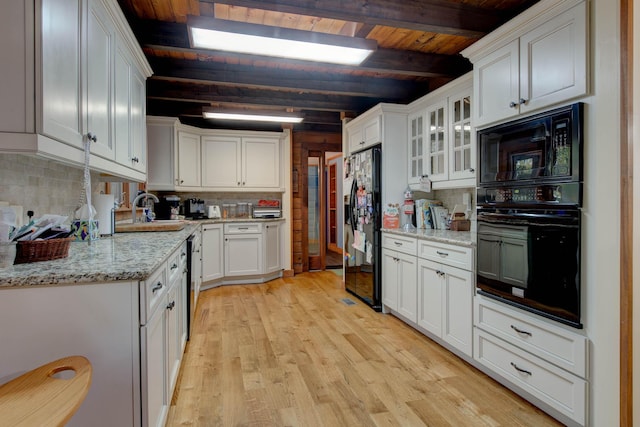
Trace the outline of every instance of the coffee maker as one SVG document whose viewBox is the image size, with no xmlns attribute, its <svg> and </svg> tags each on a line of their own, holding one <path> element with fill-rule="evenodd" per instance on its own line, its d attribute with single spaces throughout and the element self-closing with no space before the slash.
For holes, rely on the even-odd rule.
<svg viewBox="0 0 640 427">
<path fill-rule="evenodd" d="M 190 198 L 185 200 L 184 205 L 184 213 L 185 217 L 195 219 L 205 218 L 205 203 L 202 199 Z"/>
<path fill-rule="evenodd" d="M 154 207 L 156 218 L 162 220 L 176 219 L 180 209 L 180 197 L 175 195 L 168 195 L 159 197 L 159 201 Z"/>
</svg>

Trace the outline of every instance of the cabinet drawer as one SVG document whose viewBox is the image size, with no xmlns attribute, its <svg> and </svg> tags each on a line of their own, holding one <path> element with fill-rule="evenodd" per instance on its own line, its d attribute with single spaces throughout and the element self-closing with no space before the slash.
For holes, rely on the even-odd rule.
<svg viewBox="0 0 640 427">
<path fill-rule="evenodd" d="M 181 276 L 181 272 L 184 269 L 180 267 L 183 266 L 181 259 L 182 259 L 181 254 L 185 255 L 184 257 L 186 261 L 186 250 L 181 247 L 174 251 L 170 256 L 167 261 L 167 271 L 168 277 L 167 282 L 172 284 L 175 279 Z"/>
<path fill-rule="evenodd" d="M 225 223 L 224 226 L 224 234 L 253 234 L 262 232 L 262 223 Z"/>
<path fill-rule="evenodd" d="M 392 235 L 387 233 L 383 233 L 382 238 L 382 247 L 404 253 L 406 254 L 415 256 L 416 254 L 417 242 L 415 238 L 396 235 Z"/>
<path fill-rule="evenodd" d="M 141 325 L 145 325 L 152 315 L 155 309 L 162 300 L 167 290 L 169 283 L 167 280 L 167 272 L 166 263 L 159 268 L 144 282 L 140 286 L 140 321 Z"/>
<path fill-rule="evenodd" d="M 469 247 L 460 246 L 425 240 L 420 240 L 418 244 L 418 256 L 422 258 L 459 268 L 466 270 L 472 271 L 473 267 L 473 249 Z"/>
<path fill-rule="evenodd" d="M 495 373 L 554 408 L 561 413 L 585 426 L 587 385 L 586 381 L 571 374 L 493 336 L 477 328 L 474 328 L 474 358 Z"/>
<path fill-rule="evenodd" d="M 487 299 L 480 296 L 475 296 L 474 325 L 559 367 L 587 379 L 587 367 L 588 341 L 586 337 L 537 319 L 525 312 Z"/>
</svg>

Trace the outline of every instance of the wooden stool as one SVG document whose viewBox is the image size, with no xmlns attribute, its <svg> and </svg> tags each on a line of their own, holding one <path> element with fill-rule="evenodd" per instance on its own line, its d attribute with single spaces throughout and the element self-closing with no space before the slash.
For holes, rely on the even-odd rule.
<svg viewBox="0 0 640 427">
<path fill-rule="evenodd" d="M 63 426 L 75 413 L 88 393 L 91 384 L 92 370 L 90 362 L 84 356 L 68 356 L 46 364 L 32 370 L 0 386 L 0 415 L 3 425 L 18 426 Z M 64 371 L 74 371 L 74 376 L 67 379 L 53 376 Z"/>
</svg>

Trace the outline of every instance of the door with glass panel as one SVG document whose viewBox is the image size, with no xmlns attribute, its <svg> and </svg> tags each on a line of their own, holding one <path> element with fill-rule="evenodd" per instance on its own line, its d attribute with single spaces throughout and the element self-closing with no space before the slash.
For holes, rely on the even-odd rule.
<svg viewBox="0 0 640 427">
<path fill-rule="evenodd" d="M 449 175 L 449 179 L 462 179 L 475 177 L 476 152 L 475 140 L 476 142 L 475 134 L 472 130 L 471 123 L 471 88 L 449 98 L 450 111 L 449 111 L 451 126 L 450 131 L 451 133 Z"/>
<path fill-rule="evenodd" d="M 307 203 L 308 227 L 307 234 L 309 270 L 325 270 L 325 252 L 326 240 L 324 231 L 326 226 L 323 212 L 325 212 L 325 197 L 323 197 L 325 191 L 324 166 L 324 153 L 320 151 L 309 151 L 308 157 L 307 186 Z"/>
<path fill-rule="evenodd" d="M 408 179 L 409 184 L 419 184 L 422 177 L 425 177 L 427 173 L 427 167 L 425 155 L 426 151 L 424 146 L 425 128 L 425 112 L 423 109 L 421 112 L 413 114 L 409 116 L 409 159 L 408 170 L 409 174 Z"/>
<path fill-rule="evenodd" d="M 448 130 L 446 125 L 447 121 L 447 100 L 443 100 L 430 106 L 426 109 L 426 126 L 425 130 L 426 134 L 428 166 L 427 171 L 427 175 L 431 181 L 440 181 L 448 179 L 448 155 L 446 142 Z"/>
</svg>

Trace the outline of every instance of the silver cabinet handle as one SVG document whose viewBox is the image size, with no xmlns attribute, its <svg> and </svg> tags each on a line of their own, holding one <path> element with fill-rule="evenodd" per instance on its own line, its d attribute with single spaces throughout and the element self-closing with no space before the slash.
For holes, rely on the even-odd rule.
<svg viewBox="0 0 640 427">
<path fill-rule="evenodd" d="M 158 282 L 157 285 L 152 288 L 152 293 L 154 293 L 162 288 L 163 286 L 161 282 Z"/>
<path fill-rule="evenodd" d="M 529 371 L 518 367 L 515 363 L 511 362 L 510 361 L 511 366 L 519 372 L 527 375 L 532 376 L 532 372 Z"/>
<path fill-rule="evenodd" d="M 437 254 L 441 256 L 448 256 L 449 254 L 445 252 L 440 251 L 436 251 Z"/>
<path fill-rule="evenodd" d="M 525 335 L 532 336 L 532 333 L 531 333 L 527 331 L 522 330 L 513 325 L 510 325 L 511 328 L 516 332 L 520 334 Z"/>
</svg>

